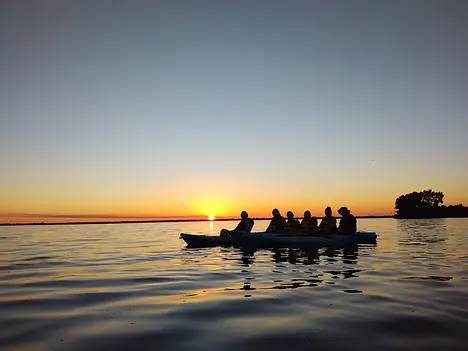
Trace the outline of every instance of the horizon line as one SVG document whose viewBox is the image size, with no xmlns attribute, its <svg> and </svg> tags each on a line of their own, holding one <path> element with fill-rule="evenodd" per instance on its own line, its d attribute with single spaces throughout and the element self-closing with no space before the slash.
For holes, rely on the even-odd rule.
<svg viewBox="0 0 468 351">
<path fill-rule="evenodd" d="M 140 221 L 136 220 L 120 221 L 97 221 L 75 222 L 46 222 L 4 223 L 0 223 L 0 226 L 17 226 L 40 225 L 68 225 L 91 224 L 116 224 L 149 223 L 166 223 L 189 222 L 209 222 L 238 221 L 240 218 L 229 217 L 224 218 L 216 218 L 212 220 L 205 218 L 197 218 L 163 219 L 142 220 Z M 380 218 L 395 218 L 395 215 L 363 215 L 361 216 L 357 215 L 354 217 L 363 219 Z M 253 217 L 252 220 L 271 220 L 271 217 Z M 313 216 L 318 219 L 322 219 L 324 216 Z M 298 219 L 302 219 L 304 217 L 295 217 Z"/>
<path fill-rule="evenodd" d="M 96 219 L 102 219 L 106 218 L 111 219 L 133 219 L 152 220 L 181 219 L 200 219 L 204 218 L 208 219 L 209 215 L 200 214 L 186 215 L 145 215 L 137 214 L 133 215 L 127 214 L 109 214 L 87 213 L 80 214 L 76 213 L 64 214 L 66 213 L 28 213 L 0 212 L 0 218 L 10 217 L 29 218 L 57 218 Z M 239 215 L 214 215 L 215 219 L 237 218 Z M 369 214 L 355 215 L 356 216 L 390 216 L 393 214 L 377 214 L 367 213 Z M 257 216 L 257 218 L 266 218 L 261 216 Z M 321 215 L 313 217 L 321 217 Z"/>
<path fill-rule="evenodd" d="M 131 219 L 135 219 L 139 218 L 144 219 L 172 219 L 188 217 L 192 218 L 205 217 L 204 215 L 192 215 L 188 216 L 178 215 L 144 215 L 138 214 L 134 215 L 104 214 L 91 214 L 87 213 L 83 214 L 71 213 L 73 214 L 35 213 L 24 213 L 0 212 L 0 218 L 5 217 L 15 217 L 28 218 L 32 217 L 53 218 L 74 218 L 78 219 L 83 218 L 107 218 L 124 219 L 126 218 Z"/>
</svg>

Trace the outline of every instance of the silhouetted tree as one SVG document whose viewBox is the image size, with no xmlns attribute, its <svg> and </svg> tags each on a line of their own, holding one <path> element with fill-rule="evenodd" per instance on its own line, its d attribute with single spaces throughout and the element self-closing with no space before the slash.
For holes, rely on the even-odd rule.
<svg viewBox="0 0 468 351">
<path fill-rule="evenodd" d="M 397 210 L 397 214 L 400 215 L 408 213 L 413 212 L 420 206 L 422 199 L 422 194 L 418 192 L 413 192 L 408 194 L 402 195 L 397 198 L 395 202 L 395 209 Z"/>
<path fill-rule="evenodd" d="M 437 207 L 441 204 L 443 204 L 444 193 L 440 192 L 435 192 L 431 190 L 425 190 L 421 192 L 421 202 L 420 206 L 426 208 L 433 208 Z"/>
<path fill-rule="evenodd" d="M 461 204 L 455 206 L 451 205 L 447 206 L 443 205 L 444 194 L 441 192 L 434 191 L 430 189 L 428 190 L 424 190 L 420 192 L 414 192 L 399 196 L 395 201 L 395 209 L 397 213 L 396 217 L 401 218 L 418 218 L 441 217 L 468 217 L 468 207 L 465 207 Z"/>
</svg>

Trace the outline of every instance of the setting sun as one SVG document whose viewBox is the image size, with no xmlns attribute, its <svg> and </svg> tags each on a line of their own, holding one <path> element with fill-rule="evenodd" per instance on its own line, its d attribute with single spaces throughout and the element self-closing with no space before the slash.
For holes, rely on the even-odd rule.
<svg viewBox="0 0 468 351">
<path fill-rule="evenodd" d="M 213 221 L 215 219 L 214 215 L 210 215 L 209 217 L 208 215 L 208 219 L 211 221 Z"/>
</svg>

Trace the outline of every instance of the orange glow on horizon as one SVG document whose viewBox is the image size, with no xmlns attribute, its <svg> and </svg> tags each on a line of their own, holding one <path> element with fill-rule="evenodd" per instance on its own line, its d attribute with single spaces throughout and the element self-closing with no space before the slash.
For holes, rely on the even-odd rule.
<svg viewBox="0 0 468 351">
<path fill-rule="evenodd" d="M 73 222 L 77 223 L 84 222 L 114 222 L 137 221 L 170 220 L 188 220 L 192 219 L 213 221 L 217 218 L 219 219 L 228 218 L 239 219 L 241 210 L 247 210 L 251 218 L 270 218 L 272 208 L 264 206 L 255 208 L 243 207 L 239 207 L 231 211 L 226 211 L 221 215 L 216 212 L 212 211 L 209 215 L 190 212 L 182 213 L 175 215 L 155 214 L 153 215 L 144 213 L 140 214 L 126 213 L 114 214 L 109 213 L 101 214 L 82 214 L 78 213 L 72 214 L 58 214 L 54 213 L 34 214 L 0 214 L 0 223 L 54 223 Z M 297 206 L 277 206 L 281 213 L 284 217 L 288 210 L 292 210 L 297 218 L 302 217 L 303 213 L 306 209 L 310 210 L 314 216 L 319 217 L 323 216 L 323 207 L 306 207 L 295 205 Z M 378 216 L 395 214 L 392 210 L 386 211 L 382 209 L 367 212 L 359 206 L 354 207 L 350 206 L 349 207 L 355 215 L 362 216 L 373 215 Z M 328 204 L 332 207 L 334 216 L 338 216 L 336 211 L 339 207 L 338 205 Z"/>
<path fill-rule="evenodd" d="M 395 214 L 394 201 L 400 195 L 411 191 L 412 187 L 403 187 L 392 183 L 386 188 L 369 184 L 362 185 L 351 183 L 333 183 L 333 186 L 323 186 L 317 182 L 312 182 L 306 186 L 284 187 L 267 178 L 259 180 L 226 174 L 210 174 L 200 173 L 186 178 L 176 180 L 165 188 L 161 188 L 153 184 L 139 184 L 113 192 L 103 186 L 98 188 L 77 187 L 73 188 L 65 186 L 47 191 L 46 185 L 35 188 L 30 184 L 19 191 L 8 190 L 4 195 L 5 199 L 0 204 L 0 223 L 32 223 L 146 221 L 157 220 L 197 219 L 210 220 L 228 218 L 238 219 L 242 210 L 246 210 L 251 218 L 270 218 L 272 209 L 277 207 L 283 215 L 290 210 L 299 218 L 303 216 L 304 210 L 310 210 L 315 217 L 323 216 L 325 207 L 332 206 L 334 216 L 338 216 L 337 209 L 342 206 L 347 206 L 355 216 L 386 216 Z M 445 192 L 444 204 L 468 204 L 468 194 L 464 191 L 457 191 Z"/>
</svg>

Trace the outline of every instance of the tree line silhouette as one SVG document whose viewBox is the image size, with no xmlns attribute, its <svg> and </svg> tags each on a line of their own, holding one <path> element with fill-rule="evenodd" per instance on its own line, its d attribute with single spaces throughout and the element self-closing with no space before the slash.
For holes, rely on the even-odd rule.
<svg viewBox="0 0 468 351">
<path fill-rule="evenodd" d="M 432 218 L 455 217 L 468 217 L 468 207 L 463 206 L 462 204 L 445 206 L 443 202 L 444 195 L 443 192 L 438 192 L 431 189 L 418 192 L 414 192 L 399 196 L 395 201 L 396 218 Z"/>
</svg>

